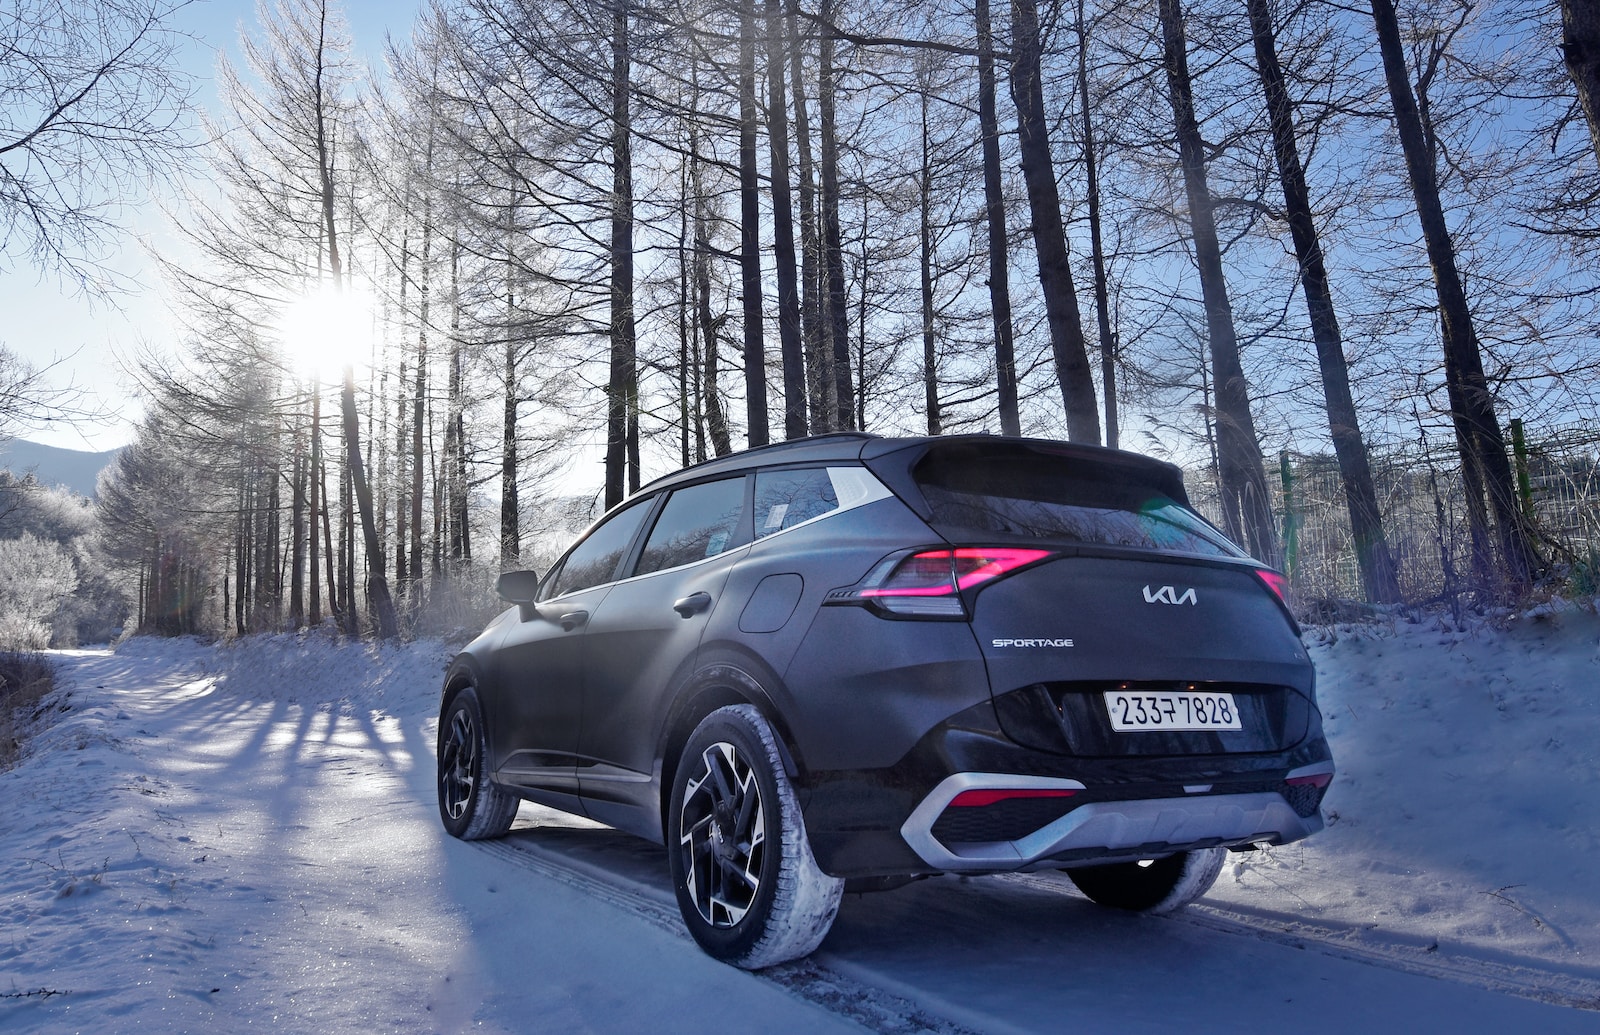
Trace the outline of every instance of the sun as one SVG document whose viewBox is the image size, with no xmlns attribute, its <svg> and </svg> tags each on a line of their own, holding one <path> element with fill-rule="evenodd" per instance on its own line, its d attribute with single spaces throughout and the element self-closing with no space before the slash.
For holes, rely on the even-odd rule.
<svg viewBox="0 0 1600 1035">
<path fill-rule="evenodd" d="M 371 362 L 375 308 L 370 292 L 350 285 L 338 291 L 330 284 L 322 284 L 288 301 L 281 310 L 274 328 L 286 367 L 296 377 L 327 380 L 339 377 L 347 367 L 361 367 Z"/>
</svg>

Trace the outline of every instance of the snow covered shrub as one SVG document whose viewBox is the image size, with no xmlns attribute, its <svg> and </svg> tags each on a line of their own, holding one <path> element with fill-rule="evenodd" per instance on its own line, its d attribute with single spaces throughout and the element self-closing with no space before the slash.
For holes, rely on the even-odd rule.
<svg viewBox="0 0 1600 1035">
<path fill-rule="evenodd" d="M 60 613 L 69 603 L 79 584 L 77 568 L 68 552 L 56 543 L 40 539 L 25 531 L 19 538 L 0 540 L 0 615 L 6 616 L 0 623 L 0 649 L 36 649 L 47 646 Z M 38 642 L 40 629 L 44 630 L 44 643 Z"/>
<path fill-rule="evenodd" d="M 9 767 L 20 753 L 22 728 L 29 722 L 40 701 L 53 687 L 53 668 L 45 657 L 40 654 L 8 651 L 0 653 L 0 769 Z"/>
</svg>

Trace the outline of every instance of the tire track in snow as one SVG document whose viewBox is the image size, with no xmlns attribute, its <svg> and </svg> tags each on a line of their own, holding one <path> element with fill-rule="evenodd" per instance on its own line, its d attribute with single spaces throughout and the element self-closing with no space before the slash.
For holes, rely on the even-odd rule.
<svg viewBox="0 0 1600 1035">
<path fill-rule="evenodd" d="M 1350 944 L 1351 930 L 1297 918 L 1290 922 L 1203 900 L 1178 913 L 1159 919 L 1225 935 L 1252 939 L 1348 961 L 1451 982 L 1567 1008 L 1600 1011 L 1600 978 L 1460 955 L 1431 943 L 1392 939 L 1382 944 Z M 756 976 L 885 1035 L 927 1031 L 947 1035 L 968 1035 L 972 1030 L 932 1014 L 914 1001 L 827 967 L 823 954 L 758 972 Z M 537 872 L 635 914 L 684 942 L 685 951 L 698 951 L 682 926 L 675 899 L 664 890 L 534 841 L 478 842 L 479 847 L 522 868 Z M 1018 873 L 993 877 L 1064 896 L 1078 895 L 1063 875 Z"/>
<path fill-rule="evenodd" d="M 973 1030 L 928 1012 L 922 1005 L 889 991 L 843 975 L 813 957 L 753 972 L 754 976 L 882 1035 L 978 1035 Z M 633 914 L 680 939 L 686 952 L 700 952 L 684 928 L 675 899 L 657 888 L 640 884 L 621 875 L 527 840 L 487 840 L 472 843 L 490 855 L 553 880 Z"/>
<path fill-rule="evenodd" d="M 1435 942 L 1391 936 L 1382 944 L 1351 944 L 1352 929 L 1296 918 L 1289 921 L 1203 899 L 1176 913 L 1159 919 L 1202 929 L 1264 941 L 1302 950 L 1312 949 L 1330 957 L 1452 982 L 1558 1006 L 1600 1012 L 1600 974 L 1593 977 L 1457 954 Z M 1066 877 L 1041 874 L 1006 874 L 997 878 L 1067 895 L 1075 895 Z"/>
<path fill-rule="evenodd" d="M 1600 1012 L 1600 979 L 1581 975 L 1456 954 L 1434 940 L 1394 938 L 1380 945 L 1350 945 L 1351 930 L 1298 920 L 1286 924 L 1241 910 L 1201 901 L 1171 919 L 1205 929 L 1246 936 L 1303 949 L 1312 946 L 1325 955 L 1452 982 L 1568 1008 Z"/>
</svg>

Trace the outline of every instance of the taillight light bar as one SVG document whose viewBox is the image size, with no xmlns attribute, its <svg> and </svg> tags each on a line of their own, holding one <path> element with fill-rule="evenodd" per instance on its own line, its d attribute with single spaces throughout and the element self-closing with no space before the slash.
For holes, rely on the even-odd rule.
<svg viewBox="0 0 1600 1035">
<path fill-rule="evenodd" d="M 828 594 L 827 603 L 864 603 L 894 617 L 965 619 L 967 611 L 961 597 L 963 592 L 1050 557 L 1052 551 L 1012 547 L 955 547 L 923 550 L 884 558 L 858 586 Z"/>
</svg>

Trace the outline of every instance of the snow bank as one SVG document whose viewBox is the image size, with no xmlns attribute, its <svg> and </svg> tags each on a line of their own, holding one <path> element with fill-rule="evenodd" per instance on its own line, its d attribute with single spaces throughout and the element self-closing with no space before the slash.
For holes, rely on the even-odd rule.
<svg viewBox="0 0 1600 1035">
<path fill-rule="evenodd" d="M 1479 621 L 1463 632 L 1441 618 L 1310 630 L 1307 639 L 1318 673 L 1318 694 L 1339 771 L 1324 804 L 1328 829 L 1310 840 L 1263 853 L 1236 856 L 1209 898 L 1289 926 L 1315 922 L 1354 944 L 1399 942 L 1437 951 L 1600 978 L 1600 899 L 1594 880 L 1600 849 L 1600 622 L 1592 611 L 1556 605 L 1496 625 Z"/>
</svg>

